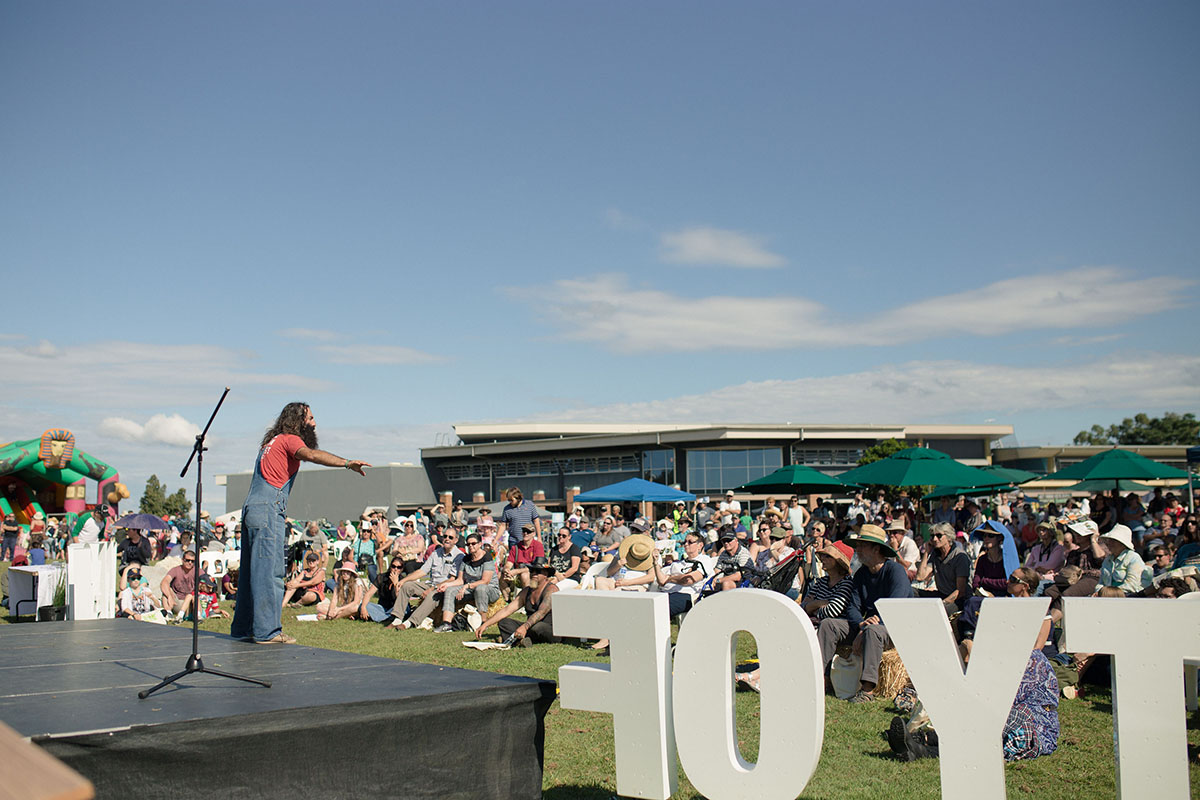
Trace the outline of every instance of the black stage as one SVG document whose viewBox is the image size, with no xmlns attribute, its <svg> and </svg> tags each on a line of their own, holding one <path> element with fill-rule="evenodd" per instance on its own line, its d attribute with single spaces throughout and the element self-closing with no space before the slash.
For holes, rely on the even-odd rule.
<svg viewBox="0 0 1200 800">
<path fill-rule="evenodd" d="M 248 798 L 285 797 L 289 800 L 385 797 L 540 798 L 545 714 L 556 694 L 553 682 L 358 655 L 308 647 L 241 643 L 225 635 L 200 632 L 200 654 L 206 666 L 272 682 L 272 689 L 204 674 L 192 675 L 142 701 L 136 694 L 184 667 L 191 648 L 191 629 L 120 620 L 0 625 L 0 719 L 90 779 L 100 798 Z"/>
</svg>

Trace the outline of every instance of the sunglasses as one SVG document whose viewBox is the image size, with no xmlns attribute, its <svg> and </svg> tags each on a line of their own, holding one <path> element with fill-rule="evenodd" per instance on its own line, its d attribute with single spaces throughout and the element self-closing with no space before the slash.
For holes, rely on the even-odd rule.
<svg viewBox="0 0 1200 800">
<path fill-rule="evenodd" d="M 556 538 L 563 539 L 570 539 L 569 535 L 561 534 Z"/>
</svg>

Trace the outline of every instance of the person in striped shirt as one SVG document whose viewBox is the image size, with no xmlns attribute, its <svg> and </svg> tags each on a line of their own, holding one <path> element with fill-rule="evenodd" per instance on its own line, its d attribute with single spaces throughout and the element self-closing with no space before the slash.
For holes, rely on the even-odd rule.
<svg viewBox="0 0 1200 800">
<path fill-rule="evenodd" d="M 525 525 L 533 524 L 538 541 L 542 540 L 541 531 L 541 523 L 536 506 L 530 501 L 523 500 L 523 494 L 519 488 L 514 486 L 506 492 L 506 496 L 509 501 L 508 505 L 504 507 L 497 521 L 502 526 L 507 525 L 507 543 L 509 548 L 516 547 L 522 540 L 522 530 Z"/>
<path fill-rule="evenodd" d="M 853 551 L 849 546 L 841 542 L 827 542 L 816 554 L 824 570 L 824 575 L 809 582 L 801 605 L 816 627 L 823 619 L 834 619 L 843 617 L 849 604 L 853 588 L 853 581 L 850 575 L 850 564 Z"/>
</svg>

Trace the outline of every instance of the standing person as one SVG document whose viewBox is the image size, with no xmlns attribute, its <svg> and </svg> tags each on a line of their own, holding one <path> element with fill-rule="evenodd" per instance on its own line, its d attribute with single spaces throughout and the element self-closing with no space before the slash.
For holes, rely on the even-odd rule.
<svg viewBox="0 0 1200 800">
<path fill-rule="evenodd" d="M 18 536 L 22 528 L 16 520 L 15 514 L 9 513 L 5 515 L 3 524 L 0 528 L 3 543 L 0 547 L 0 560 L 11 560 L 14 556 L 16 549 Z"/>
<path fill-rule="evenodd" d="M 281 631 L 285 572 L 286 506 L 295 477 L 302 461 L 328 466 L 347 468 L 361 475 L 369 464 L 360 460 L 349 460 L 319 449 L 314 417 L 308 404 L 296 402 L 286 405 L 263 437 L 255 463 L 249 491 L 242 512 L 243 535 L 239 589 L 231 630 L 232 637 L 264 644 L 290 644 L 296 641 Z"/>
<path fill-rule="evenodd" d="M 502 526 L 506 526 L 507 540 L 507 546 L 511 549 L 518 545 L 523 539 L 522 531 L 525 526 L 532 525 L 538 540 L 541 540 L 541 524 L 536 506 L 530 501 L 524 500 L 521 490 L 517 487 L 512 487 L 506 493 L 509 504 L 504 507 L 498 520 Z"/>
</svg>

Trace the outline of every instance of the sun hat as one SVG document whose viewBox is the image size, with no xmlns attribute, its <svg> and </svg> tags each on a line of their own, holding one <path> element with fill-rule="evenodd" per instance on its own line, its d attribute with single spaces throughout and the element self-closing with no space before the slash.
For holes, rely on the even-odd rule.
<svg viewBox="0 0 1200 800">
<path fill-rule="evenodd" d="M 1099 533 L 1098 526 L 1094 520 L 1084 518 L 1074 522 L 1067 524 L 1067 529 L 1080 536 L 1091 536 Z"/>
<path fill-rule="evenodd" d="M 886 528 L 887 531 L 894 531 L 907 532 L 907 528 L 902 519 L 896 518 L 889 523 Z"/>
<path fill-rule="evenodd" d="M 496 523 L 492 518 L 488 518 L 477 521 L 476 526 L 478 528 L 496 528 Z"/>
<path fill-rule="evenodd" d="M 626 567 L 633 570 L 642 571 L 648 570 L 652 563 L 652 556 L 656 549 L 654 542 L 650 537 L 640 534 L 632 534 L 624 539 L 619 546 L 619 558 L 624 559 Z"/>
<path fill-rule="evenodd" d="M 776 525 L 778 526 L 773 527 L 769 534 L 769 538 L 774 539 L 783 539 L 789 536 L 788 532 L 784 527 Z"/>
<path fill-rule="evenodd" d="M 1124 525 L 1119 523 L 1107 532 L 1101 535 L 1101 540 L 1110 539 L 1121 543 L 1127 550 L 1134 550 L 1134 546 L 1132 540 L 1132 533 L 1131 529 Z"/>
<path fill-rule="evenodd" d="M 850 573 L 850 565 L 853 554 L 853 550 L 843 542 L 827 542 L 824 546 L 817 551 L 817 555 L 823 555 L 836 561 L 842 565 L 843 569 L 846 573 Z"/>
<path fill-rule="evenodd" d="M 861 526 L 857 532 L 853 532 L 845 537 L 845 541 L 852 546 L 861 543 L 870 543 L 878 545 L 891 556 L 895 556 L 896 552 L 888 542 L 886 532 L 877 525 L 866 523 Z"/>
<path fill-rule="evenodd" d="M 352 562 L 343 562 L 335 568 L 334 572 L 346 572 L 355 576 L 359 575 L 357 569 L 353 566 Z"/>
</svg>

